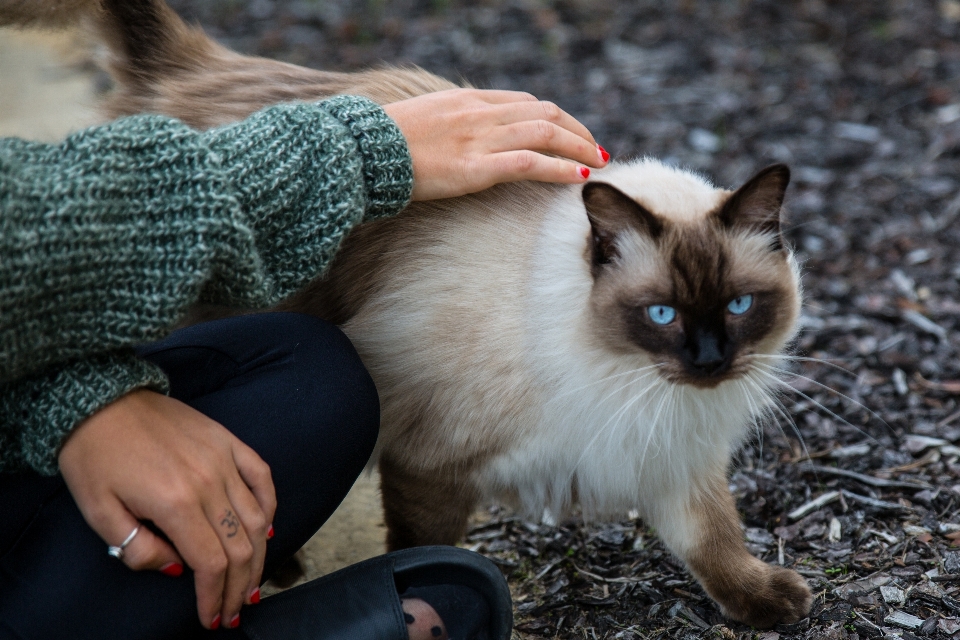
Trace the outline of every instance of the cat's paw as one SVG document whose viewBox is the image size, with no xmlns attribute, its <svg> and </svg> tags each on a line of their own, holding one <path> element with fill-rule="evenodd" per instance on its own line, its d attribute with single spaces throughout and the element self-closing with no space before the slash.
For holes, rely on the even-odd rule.
<svg viewBox="0 0 960 640">
<path fill-rule="evenodd" d="M 725 615 L 733 619 L 750 625 L 756 628 L 769 628 L 781 623 L 787 624 L 796 622 L 808 615 L 812 602 L 812 595 L 805 579 L 794 571 L 759 563 L 763 568 L 754 567 L 754 578 L 737 593 L 726 593 L 718 600 Z"/>
</svg>

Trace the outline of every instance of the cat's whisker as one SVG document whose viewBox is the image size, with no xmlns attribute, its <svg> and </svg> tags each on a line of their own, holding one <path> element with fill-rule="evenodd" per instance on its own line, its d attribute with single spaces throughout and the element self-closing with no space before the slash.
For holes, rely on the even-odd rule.
<svg viewBox="0 0 960 640">
<path fill-rule="evenodd" d="M 757 439 L 759 443 L 760 460 L 763 461 L 763 427 L 769 419 L 776 422 L 776 416 L 773 414 L 768 405 L 762 404 L 755 399 L 754 395 L 747 386 L 747 383 L 751 383 L 758 395 L 766 400 L 770 400 L 770 393 L 763 387 L 755 382 L 750 378 L 746 377 L 739 381 L 742 386 L 744 396 L 750 409 L 750 416 L 755 430 L 757 434 Z"/>
<path fill-rule="evenodd" d="M 876 438 L 837 414 L 815 399 L 792 386 L 789 383 L 770 372 L 757 369 L 764 375 L 775 381 L 784 388 L 790 390 L 817 407 L 835 419 L 855 430 L 867 438 L 875 443 L 877 442 Z M 860 406 L 862 405 L 851 400 L 851 401 Z M 810 455 L 806 451 L 805 455 Z"/>
<path fill-rule="evenodd" d="M 682 393 L 678 387 L 671 385 L 669 392 L 669 398 L 667 406 L 666 416 L 667 420 L 665 430 L 666 431 L 664 445 L 666 451 L 669 452 L 673 451 L 673 442 L 674 432 L 677 421 L 677 412 L 678 398 Z M 699 437 L 699 433 L 694 431 L 695 434 Z"/>
<path fill-rule="evenodd" d="M 786 235 L 793 231 L 797 230 L 814 223 L 814 220 L 809 220 L 791 225 L 783 225 L 781 232 Z"/>
<path fill-rule="evenodd" d="M 615 420 L 618 425 L 622 416 L 626 414 L 630 407 L 636 402 L 657 389 L 661 386 L 659 380 L 654 380 L 654 383 L 649 386 L 633 397 L 614 413 L 592 437 L 583 449 L 578 459 L 571 468 L 569 479 L 571 482 L 580 464 L 601 435 L 606 431 L 608 426 Z M 638 382 L 651 374 L 647 373 L 632 382 Z"/>
<path fill-rule="evenodd" d="M 612 439 L 620 430 L 620 424 L 626 417 L 630 409 L 635 402 L 641 398 L 645 393 L 638 397 L 634 397 L 615 412 L 612 418 L 616 420 L 616 422 L 608 427 L 606 422 L 602 430 L 607 432 L 606 444 L 608 449 Z"/>
<path fill-rule="evenodd" d="M 657 431 L 663 431 L 660 427 L 660 419 L 664 406 L 665 400 L 672 397 L 674 384 L 665 386 L 665 393 L 661 397 L 658 403 L 652 419 L 650 423 L 650 433 Z M 655 458 L 659 456 L 664 444 L 661 438 L 657 438 L 657 450 L 653 457 Z M 642 461 L 646 459 L 646 448 L 641 460 Z"/>
<path fill-rule="evenodd" d="M 659 410 L 666 396 L 670 395 L 672 391 L 672 385 L 666 383 L 662 383 L 657 386 L 657 391 L 660 391 L 657 412 L 655 412 L 653 419 L 648 422 L 647 434 L 641 454 L 639 458 L 638 476 L 642 476 L 643 469 L 647 458 L 647 453 L 651 442 L 658 431 L 658 418 Z M 656 396 L 650 396 L 641 409 L 644 410 L 652 403 Z"/>
<path fill-rule="evenodd" d="M 810 377 L 795 373 L 788 370 L 763 363 L 757 363 L 757 365 L 767 370 L 784 375 L 799 378 L 809 382 L 844 399 L 867 412 L 890 430 L 892 431 L 892 428 L 882 417 L 862 403 L 846 395 L 841 392 Z"/>
<path fill-rule="evenodd" d="M 601 384 L 613 379 L 632 374 L 644 372 L 653 369 L 661 368 L 664 363 L 657 363 L 630 370 L 609 375 L 571 390 L 558 394 L 546 401 L 545 405 L 548 405 L 570 395 L 574 394 L 596 385 Z"/>
<path fill-rule="evenodd" d="M 796 435 L 802 451 L 803 455 L 806 459 L 811 459 L 811 453 L 797 424 L 779 398 L 775 398 L 774 401 L 778 412 L 787 418 L 789 424 Z M 819 475 L 815 468 L 812 471 L 816 482 L 820 482 Z M 781 426 L 781 432 L 786 438 L 786 434 Z"/>
<path fill-rule="evenodd" d="M 656 396 L 656 395 L 650 395 L 664 387 L 665 383 L 661 380 L 655 379 L 651 385 L 625 403 L 604 425 L 591 439 L 583 449 L 582 453 L 572 467 L 568 476 L 566 484 L 569 485 L 573 480 L 582 462 L 598 439 L 603 432 L 608 430 L 607 426 L 615 419 L 614 427 L 609 432 L 615 433 L 630 407 L 638 401 L 646 396 L 650 396 L 644 404 L 640 407 L 639 411 L 643 412 Z M 649 441 L 650 433 L 648 433 L 648 443 Z M 641 469 L 642 467 L 642 456 L 641 458 Z"/>
<path fill-rule="evenodd" d="M 802 303 L 802 308 L 816 309 L 816 310 L 825 312 L 826 313 L 830 313 L 830 310 L 822 306 L 811 303 L 806 301 Z"/>
<path fill-rule="evenodd" d="M 749 358 L 766 358 L 774 360 L 797 362 L 808 362 L 825 365 L 847 374 L 853 377 L 857 377 L 856 373 L 848 369 L 833 362 L 826 360 L 815 358 L 800 356 L 785 355 L 763 354 L 756 353 L 750 354 Z"/>
<path fill-rule="evenodd" d="M 771 401 L 772 405 L 771 409 L 776 411 L 784 418 L 791 427 L 797 437 L 805 456 L 809 457 L 810 453 L 802 434 L 798 426 L 795 421 L 783 405 L 779 398 L 775 396 L 772 392 L 767 392 L 762 384 L 751 376 L 745 376 L 744 380 L 751 384 L 759 391 L 767 396 Z M 782 384 L 780 379 L 758 369 L 754 369 L 756 373 L 766 376 Z M 774 420 L 781 432 L 786 437 L 787 435 L 779 421 L 780 420 Z"/>
<path fill-rule="evenodd" d="M 678 393 L 682 394 L 680 398 L 689 402 L 691 399 L 696 403 L 698 412 L 699 420 L 701 423 L 706 421 L 708 413 L 705 409 L 704 403 L 699 394 L 692 394 L 684 392 L 678 389 Z M 698 430 L 694 432 L 697 437 L 697 441 L 701 444 L 710 447 L 714 446 L 715 442 L 710 439 L 704 441 L 701 437 L 702 432 Z M 680 413 L 678 407 L 676 411 L 672 412 L 676 415 Z M 678 424 L 678 431 L 683 428 Z"/>
<path fill-rule="evenodd" d="M 622 385 L 614 389 L 600 399 L 600 401 L 596 404 L 602 405 L 613 396 L 627 388 L 638 383 L 654 374 L 654 371 L 648 371 L 649 367 L 644 367 L 637 371 L 647 371 L 641 374 Z"/>
<path fill-rule="evenodd" d="M 762 464 L 763 438 L 763 431 L 762 426 L 756 416 L 760 414 L 759 409 L 754 401 L 750 392 L 745 383 L 742 379 L 737 379 L 736 382 L 738 388 L 743 395 L 749 409 L 752 423 L 758 439 L 759 445 L 759 460 Z"/>
</svg>

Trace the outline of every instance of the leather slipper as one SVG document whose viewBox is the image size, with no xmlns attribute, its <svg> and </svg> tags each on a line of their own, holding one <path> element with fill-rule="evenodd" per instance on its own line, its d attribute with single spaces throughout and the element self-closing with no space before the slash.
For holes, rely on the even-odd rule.
<svg viewBox="0 0 960 640">
<path fill-rule="evenodd" d="M 471 588 L 486 599 L 491 615 L 485 640 L 509 640 L 512 627 L 512 604 L 507 583 L 495 564 L 479 554 L 455 547 L 433 546 L 401 550 L 373 558 L 264 599 L 260 604 L 244 609 L 242 631 L 253 640 L 318 640 L 337 639 L 362 640 L 409 640 L 398 594 L 411 585 L 463 585 Z"/>
</svg>

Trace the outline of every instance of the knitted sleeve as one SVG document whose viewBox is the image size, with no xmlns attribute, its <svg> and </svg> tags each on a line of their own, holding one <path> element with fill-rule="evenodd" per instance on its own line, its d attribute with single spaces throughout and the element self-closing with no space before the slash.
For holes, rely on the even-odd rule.
<svg viewBox="0 0 960 640">
<path fill-rule="evenodd" d="M 257 307 L 269 306 L 323 272 L 344 236 L 366 216 L 395 214 L 407 203 L 412 187 L 412 166 L 403 136 L 380 108 L 363 98 L 342 97 L 316 104 L 280 105 L 260 112 L 239 124 L 199 133 L 170 118 L 141 115 L 79 132 L 56 146 L 9 139 L 0 142 L 0 470 L 29 466 L 47 474 L 55 471 L 60 442 L 78 422 L 127 391 L 144 386 L 162 390 L 165 383 L 158 371 L 130 356 L 130 347 L 163 337 L 197 301 Z"/>
</svg>

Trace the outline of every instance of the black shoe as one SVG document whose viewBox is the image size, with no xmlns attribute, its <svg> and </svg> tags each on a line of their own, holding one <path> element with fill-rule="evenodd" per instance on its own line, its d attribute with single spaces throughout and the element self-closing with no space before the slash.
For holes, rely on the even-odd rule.
<svg viewBox="0 0 960 640">
<path fill-rule="evenodd" d="M 491 614 L 484 633 L 477 640 L 509 640 L 512 627 L 512 604 L 507 584 L 497 566 L 479 554 L 454 547 L 434 546 L 402 550 L 367 560 L 263 600 L 260 604 L 244 609 L 242 631 L 253 640 L 409 640 L 399 595 L 411 586 L 456 585 L 468 587 L 484 598 Z"/>
</svg>

